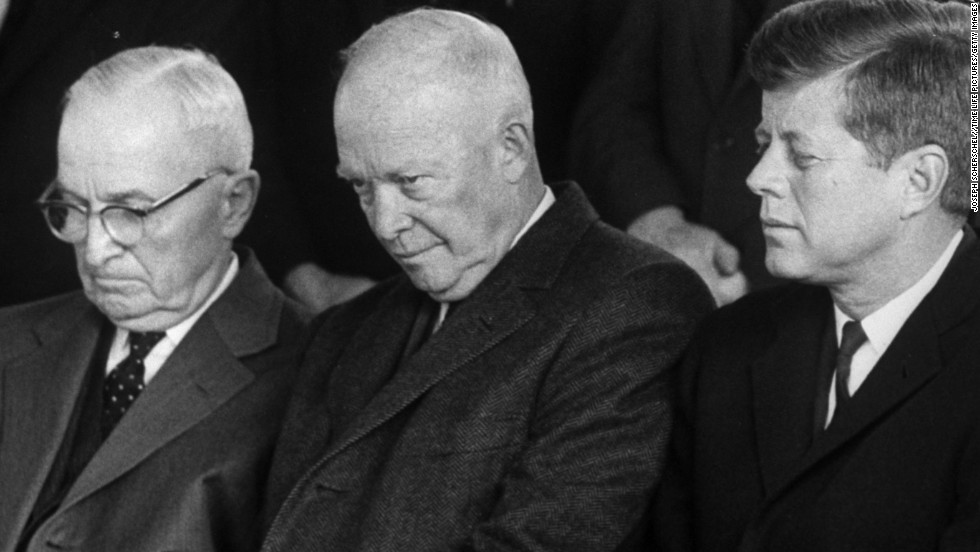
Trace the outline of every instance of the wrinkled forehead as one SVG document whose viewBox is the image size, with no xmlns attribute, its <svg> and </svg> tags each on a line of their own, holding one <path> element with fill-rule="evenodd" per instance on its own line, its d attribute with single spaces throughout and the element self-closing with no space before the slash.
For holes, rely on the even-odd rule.
<svg viewBox="0 0 980 552">
<path fill-rule="evenodd" d="M 97 183 L 101 192 L 105 188 L 114 188 L 122 182 L 128 187 L 144 188 L 149 197 L 155 196 L 173 186 L 174 182 L 206 169 L 200 166 L 200 154 L 189 134 L 184 131 L 176 106 L 157 95 L 149 94 L 124 94 L 109 98 L 85 98 L 71 102 L 64 111 L 58 139 L 58 182 L 68 190 L 89 189 Z"/>
<path fill-rule="evenodd" d="M 772 90 L 763 91 L 762 102 L 762 115 L 759 129 L 774 135 L 789 131 L 796 131 L 810 127 L 818 127 L 841 126 L 843 112 L 846 106 L 843 76 L 835 74 L 804 82 L 788 84 Z"/>
<path fill-rule="evenodd" d="M 335 122 L 338 135 L 372 131 L 386 132 L 401 127 L 407 127 L 444 133 L 454 133 L 487 125 L 494 108 L 481 95 L 474 92 L 468 82 L 463 82 L 445 75 L 407 70 L 386 70 L 382 64 L 377 67 L 363 67 L 343 79 L 338 90 L 335 103 Z"/>
</svg>

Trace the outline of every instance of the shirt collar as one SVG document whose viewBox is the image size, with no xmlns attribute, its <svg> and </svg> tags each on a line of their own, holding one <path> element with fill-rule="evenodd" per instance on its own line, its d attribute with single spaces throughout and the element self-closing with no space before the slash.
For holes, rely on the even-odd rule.
<svg viewBox="0 0 980 552">
<path fill-rule="evenodd" d="M 523 227 L 514 238 L 509 247 L 508 251 L 512 249 L 517 243 L 538 220 L 540 220 L 550 207 L 556 202 L 556 198 L 552 190 L 545 184 L 545 192 L 537 207 Z M 449 302 L 440 302 L 440 308 L 435 326 L 433 331 L 436 331 L 441 325 L 447 314 L 449 306 Z"/>
<path fill-rule="evenodd" d="M 206 301 L 188 317 L 179 323 L 165 331 L 166 339 L 170 341 L 173 347 L 177 346 L 189 332 L 193 326 L 204 313 L 224 292 L 230 285 L 239 271 L 239 261 L 237 255 L 232 251 L 232 257 L 228 267 L 222 279 L 208 297 Z M 129 330 L 116 326 L 116 333 L 110 351 L 108 366 L 113 367 L 129 354 L 128 343 Z"/>
<path fill-rule="evenodd" d="M 964 237 L 964 230 L 959 230 L 952 238 L 947 247 L 928 271 L 914 284 L 880 308 L 861 320 L 861 325 L 868 338 L 868 342 L 878 355 L 883 354 L 911 314 L 936 284 L 950 262 L 957 247 Z M 840 343 L 843 325 L 852 320 L 835 305 L 834 310 L 837 342 Z"/>
<path fill-rule="evenodd" d="M 526 223 L 514 238 L 509 248 L 512 249 L 517 243 L 526 233 L 545 213 L 556 201 L 553 191 L 545 184 L 545 192 L 536 209 Z"/>
</svg>

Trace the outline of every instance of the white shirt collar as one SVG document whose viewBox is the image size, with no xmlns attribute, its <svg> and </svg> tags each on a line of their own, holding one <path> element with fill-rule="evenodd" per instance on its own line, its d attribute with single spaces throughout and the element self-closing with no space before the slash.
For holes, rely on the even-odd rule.
<svg viewBox="0 0 980 552">
<path fill-rule="evenodd" d="M 188 317 L 179 323 L 165 331 L 166 336 L 153 348 L 144 361 L 144 381 L 147 385 L 156 374 L 173 351 L 189 332 L 196 322 L 207 310 L 229 287 L 239 271 L 239 261 L 236 254 L 232 251 L 232 257 L 228 267 L 222 279 L 208 297 L 206 301 Z M 123 328 L 117 327 L 107 362 L 106 369 L 107 374 L 129 355 L 129 348 L 128 343 L 129 331 Z"/>
<path fill-rule="evenodd" d="M 536 209 L 526 223 L 513 239 L 509 250 L 513 248 L 517 243 L 536 222 L 542 218 L 545 213 L 556 201 L 553 191 L 545 184 L 545 192 Z"/>
<path fill-rule="evenodd" d="M 963 231 L 959 230 L 953 237 L 944 251 L 930 269 L 913 285 L 861 321 L 861 325 L 868 338 L 868 344 L 874 349 L 877 356 L 881 356 L 914 310 L 934 287 L 950 262 L 957 247 L 964 237 Z M 851 319 L 838 308 L 835 303 L 834 308 L 837 343 L 841 342 L 843 325 Z"/>
<path fill-rule="evenodd" d="M 545 184 L 545 192 L 537 207 L 528 220 L 512 241 L 508 251 L 512 250 L 517 243 L 538 220 L 540 220 L 550 207 L 556 202 L 556 198 L 552 190 Z M 437 321 L 433 329 L 433 333 L 439 328 L 444 320 L 449 308 L 449 303 L 445 302 L 440 302 L 440 308 Z"/>
</svg>

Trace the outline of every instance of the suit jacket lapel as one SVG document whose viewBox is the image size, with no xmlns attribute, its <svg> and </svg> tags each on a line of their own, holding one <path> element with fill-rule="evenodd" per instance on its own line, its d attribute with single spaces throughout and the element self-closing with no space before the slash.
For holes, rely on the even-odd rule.
<svg viewBox="0 0 980 552">
<path fill-rule="evenodd" d="M 67 508 L 127 472 L 150 455 L 198 423 L 252 381 L 253 375 L 227 350 L 210 321 L 202 317 L 167 361 L 164 366 L 102 446 L 80 476 L 63 503 L 63 508 Z"/>
<path fill-rule="evenodd" d="M 773 310 L 773 329 L 775 336 L 770 346 L 752 366 L 751 374 L 753 387 L 756 436 L 764 484 L 768 493 L 773 493 L 794 470 L 810 446 L 813 432 L 814 404 L 824 331 L 828 316 L 832 316 L 832 305 L 829 295 L 825 290 L 807 287 L 799 290 L 806 295 L 802 302 L 790 302 Z"/>
<path fill-rule="evenodd" d="M 0 465 L 5 467 L 0 473 L 0 550 L 12 549 L 31 512 L 60 447 L 97 345 L 104 318 L 81 297 L 77 303 L 54 313 L 34 329 L 39 348 L 15 360 L 0 374 L 5 380 L 2 385 L 3 424 L 0 435 L 36 435 L 36 439 L 24 440 L 18 447 L 0 446 Z"/>
<path fill-rule="evenodd" d="M 800 468 L 805 469 L 834 450 L 880 418 L 917 390 L 939 372 L 942 364 L 939 352 L 939 344 L 935 326 L 930 316 L 913 316 L 908 320 L 866 380 L 848 403 L 845 409 L 838 410 L 827 429 L 815 440 L 813 448 L 803 460 Z"/>
<path fill-rule="evenodd" d="M 196 425 L 254 380 L 254 374 L 238 359 L 267 348 L 275 343 L 283 301 L 258 266 L 250 252 L 245 251 L 241 270 L 233 283 L 197 322 L 90 462 L 78 479 L 63 503 L 62 509 L 70 507 L 133 468 L 153 453 Z"/>
<path fill-rule="evenodd" d="M 980 302 L 980 290 L 975 283 L 976 274 L 980 273 L 980 246 L 973 231 L 966 227 L 964 239 L 951 262 L 935 287 L 925 298 L 902 327 L 894 340 L 845 409 L 837 412 L 827 430 L 815 439 L 812 447 L 794 468 L 778 481 L 771 495 L 786 487 L 818 462 L 832 453 L 893 410 L 940 373 L 950 360 L 943 355 L 944 340 L 959 341 L 947 348 L 959 350 L 963 348 L 962 337 L 945 337 L 967 316 L 976 311 Z"/>
</svg>

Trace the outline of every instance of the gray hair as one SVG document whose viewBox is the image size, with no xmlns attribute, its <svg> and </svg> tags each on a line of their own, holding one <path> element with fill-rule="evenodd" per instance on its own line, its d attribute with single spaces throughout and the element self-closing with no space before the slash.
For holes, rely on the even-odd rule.
<svg viewBox="0 0 980 552">
<path fill-rule="evenodd" d="M 73 84 L 65 95 L 63 110 L 88 98 L 109 98 L 118 93 L 146 88 L 170 95 L 179 107 L 182 126 L 189 133 L 205 133 L 215 162 L 227 169 L 236 171 L 247 170 L 251 164 L 253 145 L 253 136 L 243 96 L 236 82 L 214 57 L 199 50 L 154 46 L 124 50 L 89 69 Z"/>
<path fill-rule="evenodd" d="M 533 132 L 533 114 L 529 86 L 514 48 L 502 30 L 495 26 L 465 13 L 439 9 L 419 8 L 390 18 L 372 27 L 347 49 L 341 53 L 344 69 L 341 80 L 362 67 L 380 63 L 426 80 L 456 84 L 461 83 L 472 97 L 499 108 L 497 115 L 516 116 Z"/>
</svg>

